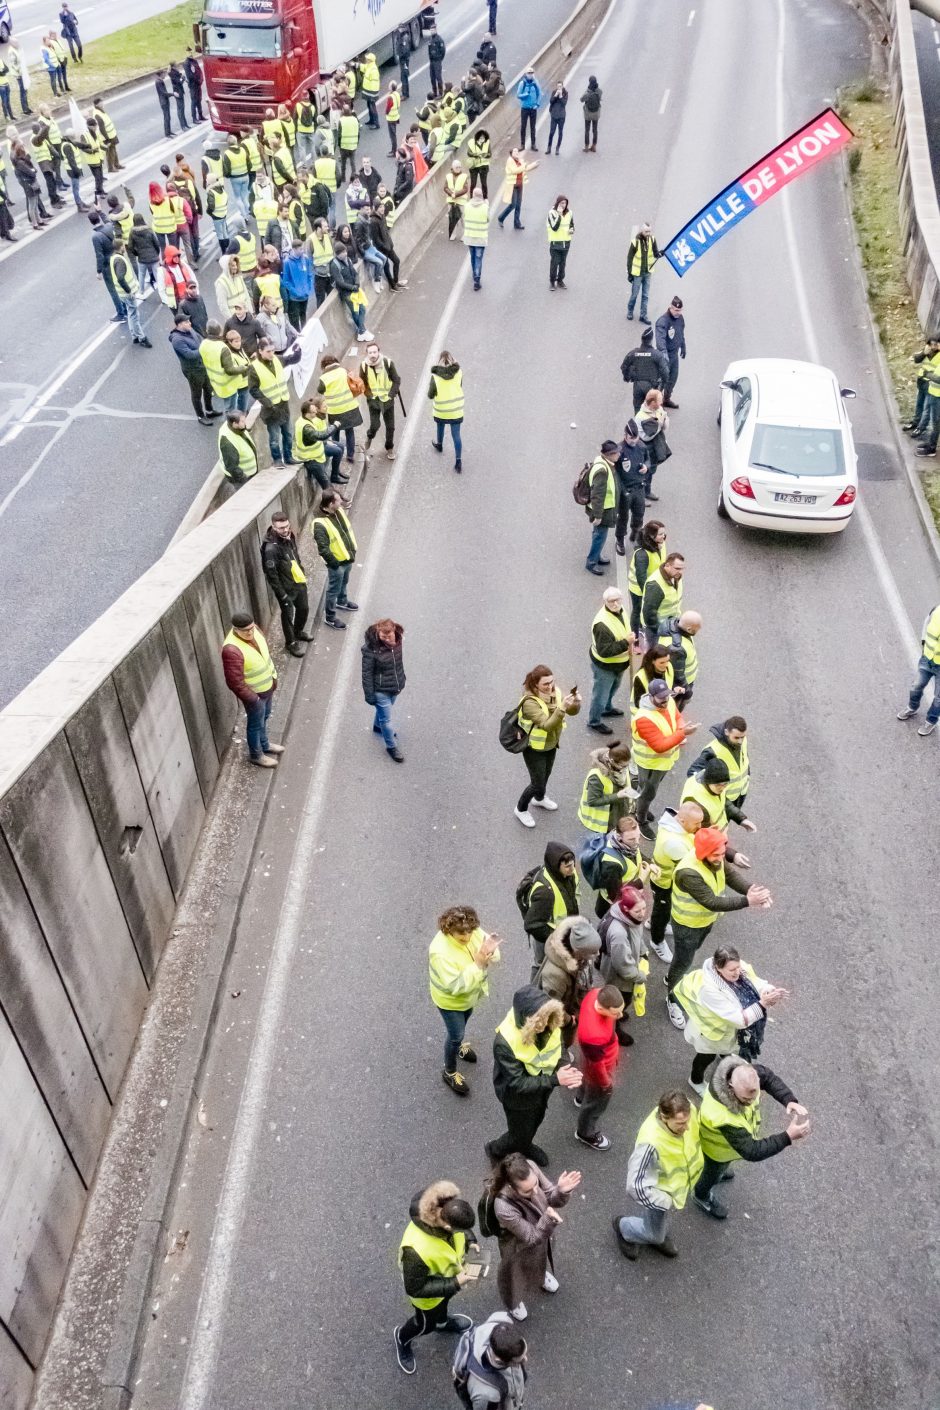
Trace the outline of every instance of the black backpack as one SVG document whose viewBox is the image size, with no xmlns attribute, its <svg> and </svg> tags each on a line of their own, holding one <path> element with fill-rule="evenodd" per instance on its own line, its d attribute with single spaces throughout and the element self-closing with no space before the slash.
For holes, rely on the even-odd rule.
<svg viewBox="0 0 940 1410">
<path fill-rule="evenodd" d="M 515 707 L 507 711 L 500 720 L 499 733 L 499 742 L 503 749 L 513 754 L 521 753 L 528 743 L 528 735 L 519 723 L 518 717 L 521 701 Z"/>
<path fill-rule="evenodd" d="M 526 873 L 517 886 L 515 894 L 516 903 L 524 920 L 528 909 L 531 890 L 542 869 L 540 866 L 536 866 Z"/>
<path fill-rule="evenodd" d="M 485 1237 L 497 1237 L 501 1231 L 501 1227 L 498 1222 L 495 1215 L 495 1197 L 488 1189 L 484 1189 L 477 1206 L 477 1222 L 480 1233 Z"/>
<path fill-rule="evenodd" d="M 590 503 L 591 495 L 591 488 L 590 479 L 593 462 L 585 462 L 572 488 L 572 494 L 576 503 L 582 506 L 586 506 Z"/>
<path fill-rule="evenodd" d="M 587 112 L 595 113 L 599 111 L 601 104 L 600 95 L 598 91 L 593 89 L 588 89 L 585 95 L 584 102 L 584 107 Z"/>
</svg>

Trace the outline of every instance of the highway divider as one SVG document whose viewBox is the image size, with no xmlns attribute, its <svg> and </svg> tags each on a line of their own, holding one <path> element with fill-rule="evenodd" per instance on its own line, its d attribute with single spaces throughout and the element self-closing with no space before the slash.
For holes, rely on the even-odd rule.
<svg viewBox="0 0 940 1410">
<path fill-rule="evenodd" d="M 268 466 L 177 541 L 153 567 L 0 713 L 0 1072 L 0 1179 L 4 1254 L 0 1264 L 0 1371 L 4 1410 L 26 1410 L 114 1108 L 239 714 L 238 702 L 225 686 L 219 653 L 233 611 L 250 609 L 259 623 L 270 623 L 275 605 L 262 571 L 259 548 L 273 509 L 282 508 L 295 524 L 306 524 L 313 498 L 302 468 Z M 163 1161 L 164 1186 L 126 1191 L 141 1232 L 115 1318 L 112 1385 L 129 1387 L 154 1252 L 161 1237 L 173 1166 Z M 394 227 L 395 248 L 406 261 L 440 223 L 447 162 L 433 171 L 402 206 Z M 611 0 L 581 0 L 567 22 L 533 60 L 545 87 L 566 73 L 572 54 L 589 42 Z M 512 81 L 507 95 L 478 120 L 493 136 L 495 192 L 506 150 L 517 138 L 519 117 Z M 333 294 L 318 312 L 329 349 L 349 346 L 350 322 Z M 325 576 L 318 559 L 308 573 L 312 603 L 321 608 Z M 211 1004 L 198 1042 L 200 1063 L 211 1031 Z M 315 557 L 308 537 L 303 556 Z"/>
<path fill-rule="evenodd" d="M 908 281 L 915 299 L 918 316 L 924 330 L 931 332 L 940 327 L 940 210 L 931 162 L 914 37 L 910 0 L 894 0 L 889 61 L 890 84 L 895 114 L 895 137 L 898 157 L 900 222 Z"/>
</svg>

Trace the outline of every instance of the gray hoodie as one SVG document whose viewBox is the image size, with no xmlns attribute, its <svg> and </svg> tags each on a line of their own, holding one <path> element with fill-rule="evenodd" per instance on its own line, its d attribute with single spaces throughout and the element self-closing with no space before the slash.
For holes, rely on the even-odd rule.
<svg viewBox="0 0 940 1410">
<path fill-rule="evenodd" d="M 492 1405 L 501 1405 L 504 1410 L 521 1410 L 525 1392 L 525 1375 L 522 1366 L 502 1366 L 495 1369 L 498 1377 L 502 1378 L 507 1393 L 503 1396 L 503 1389 L 471 1371 L 468 1377 L 467 1388 L 473 1410 L 485 1410 Z M 473 1358 L 480 1363 L 496 1325 L 502 1323 L 513 1325 L 513 1320 L 508 1312 L 493 1313 L 487 1321 L 475 1328 L 472 1336 Z"/>
<path fill-rule="evenodd" d="M 638 961 L 648 955 L 644 934 L 643 922 L 632 921 L 617 902 L 611 907 L 607 917 L 602 921 L 600 929 L 604 940 L 604 948 L 600 960 L 600 969 L 605 983 L 613 984 L 624 993 L 631 993 L 635 983 L 642 979 Z"/>
</svg>

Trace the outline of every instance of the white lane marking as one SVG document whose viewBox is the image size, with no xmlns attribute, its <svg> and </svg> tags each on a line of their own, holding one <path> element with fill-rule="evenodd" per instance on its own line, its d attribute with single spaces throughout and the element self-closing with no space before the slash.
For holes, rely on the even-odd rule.
<svg viewBox="0 0 940 1410">
<path fill-rule="evenodd" d="M 659 108 L 659 115 L 663 115 L 667 107 L 671 91 L 670 87 L 665 89 Z"/>
<path fill-rule="evenodd" d="M 357 637 L 348 632 L 322 730 L 320 744 L 297 833 L 246 1074 L 209 1247 L 186 1370 L 177 1410 L 205 1410 L 211 1395 L 220 1339 L 224 1327 L 235 1253 L 250 1189 L 255 1148 L 265 1117 L 271 1076 L 281 1050 L 283 1012 L 295 971 L 295 956 L 302 924 L 307 917 L 306 900 L 308 881 L 313 871 L 329 777 L 341 735 L 346 728 L 346 704 L 361 662 Z M 367 609 L 392 521 L 412 443 L 424 420 L 417 414 L 408 420 L 397 461 L 391 474 L 368 549 L 368 561 L 358 591 L 360 606 Z M 430 350 L 418 382 L 419 388 L 429 381 L 431 366 L 439 348 L 446 345 L 447 333 L 469 273 L 469 263 L 463 262 L 430 343 Z M 619 7 L 611 5 L 594 35 L 599 35 Z M 584 63 L 583 57 L 575 62 L 570 79 Z"/>
<path fill-rule="evenodd" d="M 694 20 L 696 12 L 695 9 L 692 9 L 689 14 L 687 22 L 687 27 L 691 26 Z"/>
<path fill-rule="evenodd" d="M 13 442 L 74 374 L 117 328 L 118 324 L 108 323 L 68 362 L 49 384 L 35 399 L 27 410 L 6 433 L 0 442 L 0 446 L 5 446 Z M 30 476 L 29 475 L 17 484 L 0 505 L 0 516 L 4 512 L 9 503 Z"/>
<path fill-rule="evenodd" d="M 892 571 L 861 493 L 856 501 L 855 516 L 858 521 L 883 594 L 895 624 L 901 643 L 913 662 L 920 656 L 920 642 L 913 629 Z M 790 257 L 793 286 L 810 360 L 817 363 L 823 362 L 813 323 L 801 259 L 801 249 L 797 241 L 791 206 L 791 194 L 788 187 L 781 194 L 786 237 Z M 778 0 L 778 31 L 776 77 L 776 109 L 777 131 L 782 133 L 785 129 L 784 49 L 786 27 L 785 16 L 785 0 Z"/>
</svg>

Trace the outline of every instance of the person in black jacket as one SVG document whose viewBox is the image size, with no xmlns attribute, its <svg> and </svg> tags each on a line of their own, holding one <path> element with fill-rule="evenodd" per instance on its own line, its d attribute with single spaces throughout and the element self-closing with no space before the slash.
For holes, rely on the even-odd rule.
<svg viewBox="0 0 940 1410">
<path fill-rule="evenodd" d="M 621 371 L 624 382 L 633 383 L 633 408 L 635 412 L 641 407 L 649 389 L 663 390 L 669 373 L 669 361 L 666 354 L 653 347 L 653 329 L 648 327 L 642 332 L 640 345 L 628 352 L 621 365 Z"/>
<path fill-rule="evenodd" d="M 208 315 L 207 308 L 204 298 L 200 295 L 197 283 L 190 280 L 186 285 L 186 292 L 184 298 L 180 300 L 178 312 L 183 313 L 190 319 L 193 328 L 200 338 L 205 336 L 208 324 Z"/>
<path fill-rule="evenodd" d="M 573 850 L 565 844 L 549 841 L 544 852 L 544 864 L 535 877 L 529 891 L 524 918 L 524 928 L 532 943 L 533 956 L 532 975 L 536 974 L 544 959 L 545 942 L 557 923 L 566 916 L 579 915 L 579 899 L 576 860 Z"/>
<path fill-rule="evenodd" d="M 443 62 L 446 52 L 446 46 L 443 39 L 434 27 L 431 31 L 428 46 L 428 53 L 431 89 L 434 97 L 442 97 L 444 90 L 442 71 Z"/>
<path fill-rule="evenodd" d="M 279 604 L 286 649 L 294 656 L 301 657 L 305 652 L 305 644 L 314 638 L 304 630 L 309 614 L 307 582 L 296 539 L 288 515 L 278 510 L 273 515 L 261 547 L 261 559 L 264 572 Z"/>
<path fill-rule="evenodd" d="M 486 1153 L 494 1164 L 511 1152 L 518 1152 L 542 1167 L 550 1160 L 545 1151 L 533 1141 L 545 1116 L 550 1095 L 559 1085 L 574 1090 L 582 1085 L 582 1074 L 575 1066 L 563 1062 L 564 1046 L 555 1036 L 565 1021 L 565 1010 L 560 1000 L 550 998 L 532 984 L 515 991 L 511 1010 L 497 1030 L 493 1046 L 494 1062 L 493 1081 L 495 1093 L 504 1110 L 508 1130 L 499 1138 L 485 1145 Z M 533 1044 L 541 1052 L 550 1044 L 557 1047 L 557 1061 L 533 1072 L 531 1066 L 518 1056 L 505 1028 L 515 1029 L 521 1044 Z"/>
<path fill-rule="evenodd" d="M 407 1322 L 394 1329 L 394 1341 L 398 1365 L 407 1374 L 414 1374 L 416 1367 L 411 1342 L 431 1332 L 460 1333 L 473 1325 L 470 1316 L 449 1313 L 449 1303 L 471 1277 L 462 1267 L 466 1245 L 478 1247 L 472 1233 L 475 1220 L 473 1208 L 460 1196 L 460 1189 L 453 1182 L 440 1180 L 416 1193 L 411 1201 L 409 1210 L 410 1224 L 403 1237 L 399 1253 L 399 1261 L 405 1293 L 412 1304 L 412 1314 Z M 410 1241 L 412 1225 L 423 1234 L 447 1244 L 454 1250 L 454 1275 L 434 1273 Z M 431 1307 L 418 1305 L 431 1302 Z"/>
<path fill-rule="evenodd" d="M 204 120 L 204 113 L 202 107 L 203 76 L 199 63 L 191 46 L 187 50 L 183 68 L 190 97 L 192 124 L 198 124 Z"/>
<path fill-rule="evenodd" d="M 626 556 L 625 540 L 629 515 L 629 542 L 638 543 L 644 519 L 646 504 L 646 489 L 651 471 L 649 446 L 641 439 L 637 422 L 631 418 L 625 426 L 616 471 L 618 494 L 615 533 L 615 544 L 617 555 Z"/>
<path fill-rule="evenodd" d="M 702 1211 L 719 1220 L 727 1219 L 728 1209 L 714 1194 L 714 1187 L 723 1180 L 730 1178 L 729 1167 L 733 1161 L 760 1162 L 776 1155 L 809 1134 L 810 1128 L 807 1111 L 784 1081 L 762 1064 L 748 1062 L 736 1055 L 729 1055 L 719 1061 L 709 1082 L 709 1093 L 702 1105 L 700 1134 L 704 1160 L 704 1168 L 693 1190 L 693 1201 Z M 792 1118 L 785 1132 L 765 1137 L 758 1136 L 761 1122 L 760 1104 L 763 1091 L 784 1108 Z M 727 1124 L 717 1115 L 723 1108 L 728 1112 Z"/>
<path fill-rule="evenodd" d="M 211 388 L 206 370 L 199 354 L 199 348 L 203 336 L 194 328 L 191 317 L 182 304 L 175 317 L 175 326 L 168 336 L 169 341 L 180 362 L 182 372 L 187 382 L 196 419 L 203 425 L 212 425 L 212 419 L 222 414 L 213 408 Z"/>
<path fill-rule="evenodd" d="M 186 120 L 185 99 L 185 81 L 181 71 L 175 62 L 171 62 L 168 71 L 168 77 L 171 84 L 176 103 L 178 120 L 181 130 L 189 130 L 189 124 Z"/>
<path fill-rule="evenodd" d="M 159 241 L 152 228 L 147 225 L 143 214 L 138 213 L 133 216 L 133 221 L 128 242 L 128 250 L 138 267 L 138 276 L 141 282 L 143 299 L 149 297 L 150 291 L 157 288 L 156 267 L 160 263 L 161 251 Z"/>
<path fill-rule="evenodd" d="M 156 74 L 154 86 L 161 110 L 165 136 L 168 138 L 174 134 L 171 127 L 170 100 L 172 90 L 170 81 L 166 69 L 160 69 Z"/>
<path fill-rule="evenodd" d="M 93 210 L 87 216 L 92 229 L 92 243 L 95 255 L 97 273 L 107 289 L 116 310 L 115 316 L 111 321 L 117 323 L 127 322 L 123 303 L 116 291 L 111 271 L 110 262 L 114 249 L 114 230 L 112 225 L 104 220 L 98 210 Z"/>
<path fill-rule="evenodd" d="M 559 155 L 565 126 L 567 102 L 569 96 L 563 82 L 559 81 L 553 88 L 549 102 L 550 128 L 547 149 L 548 154 L 552 153 L 554 140 L 557 135 L 557 151 Z"/>
<path fill-rule="evenodd" d="M 366 703 L 374 708 L 373 733 L 382 734 L 388 755 L 396 762 L 404 762 L 404 756 L 398 747 L 396 733 L 391 724 L 391 709 L 406 684 L 402 651 L 403 627 L 391 618 L 383 618 L 367 628 L 362 649 L 362 685 Z"/>
</svg>

